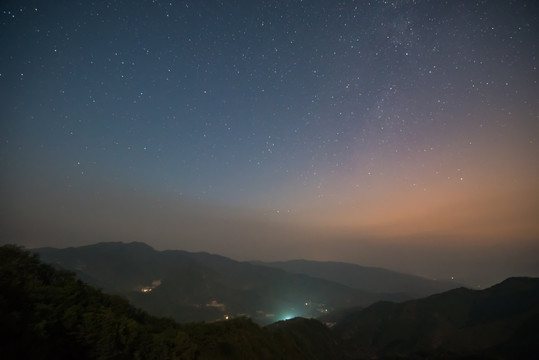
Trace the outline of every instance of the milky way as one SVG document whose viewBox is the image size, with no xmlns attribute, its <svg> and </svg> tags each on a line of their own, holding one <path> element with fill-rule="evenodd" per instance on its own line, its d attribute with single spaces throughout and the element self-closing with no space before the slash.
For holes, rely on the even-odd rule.
<svg viewBox="0 0 539 360">
<path fill-rule="evenodd" d="M 529 255 L 539 244 L 539 95 L 538 73 L 539 6 L 533 1 L 317 1 L 3 1 L 0 7 L 0 145 L 2 242 L 15 242 L 29 246 L 63 246 L 102 241 L 145 241 L 157 247 L 219 252 L 237 258 L 275 259 L 284 256 L 344 260 L 447 276 L 460 260 L 471 268 L 484 260 L 502 274 L 508 263 L 539 266 L 537 258 Z M 437 255 L 451 259 L 436 271 Z M 413 268 L 427 256 L 433 264 Z"/>
</svg>

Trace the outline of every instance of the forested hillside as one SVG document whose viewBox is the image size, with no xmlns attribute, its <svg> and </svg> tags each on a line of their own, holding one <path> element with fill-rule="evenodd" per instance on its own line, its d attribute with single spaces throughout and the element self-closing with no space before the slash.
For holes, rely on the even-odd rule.
<svg viewBox="0 0 539 360">
<path fill-rule="evenodd" d="M 320 359 L 339 355 L 316 351 L 312 343 L 298 342 L 294 336 L 281 333 L 276 334 L 258 326 L 248 319 L 242 318 L 212 323 L 197 323 L 180 325 L 169 319 L 157 318 L 133 307 L 124 299 L 118 296 L 107 295 L 77 279 L 73 274 L 39 262 L 38 257 L 14 246 L 7 245 L 0 248 L 0 335 L 3 340 L 2 359 L 57 359 L 61 358 L 84 359 L 231 359 Z"/>
<path fill-rule="evenodd" d="M 432 358 L 515 359 L 527 359 L 536 357 L 539 340 L 539 278 L 511 278 L 484 290 L 475 290 L 460 288 L 423 298 L 402 303 L 380 302 L 358 312 L 349 314 L 334 326 L 334 333 L 343 341 L 342 345 L 351 357 L 361 359 L 376 358 Z"/>
<path fill-rule="evenodd" d="M 317 320 L 297 318 L 261 327 L 245 317 L 208 323 L 194 323 L 180 324 L 171 319 L 155 317 L 130 305 L 128 301 L 118 295 L 107 295 L 77 279 L 73 273 L 40 262 L 38 256 L 15 246 L 7 245 L 0 248 L 0 335 L 3 341 L 2 359 L 274 359 L 433 359 L 500 359 L 531 358 L 535 355 L 539 336 L 539 278 L 510 278 L 499 284 L 481 291 L 460 288 L 425 298 L 401 303 L 379 302 L 364 309 L 352 309 L 342 313 L 327 327 Z"/>
<path fill-rule="evenodd" d="M 144 243 L 105 242 L 86 246 L 61 249 L 48 248 L 34 249 L 42 261 L 75 272 L 78 278 L 108 293 L 124 296 L 135 306 L 145 310 L 152 315 L 170 317 L 181 323 L 200 321 L 212 321 L 245 316 L 262 326 L 291 317 L 316 317 L 336 309 L 369 305 L 380 300 L 395 300 L 390 294 L 379 294 L 362 291 L 331 281 L 301 274 L 295 274 L 279 269 L 236 261 L 219 255 L 204 253 L 193 253 L 177 250 L 158 251 Z"/>
</svg>

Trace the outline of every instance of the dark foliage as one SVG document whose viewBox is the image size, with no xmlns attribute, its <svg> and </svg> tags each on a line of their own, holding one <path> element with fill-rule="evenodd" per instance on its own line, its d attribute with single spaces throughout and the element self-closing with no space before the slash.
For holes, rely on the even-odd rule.
<svg viewBox="0 0 539 360">
<path fill-rule="evenodd" d="M 385 358 L 468 358 L 499 359 L 530 358 L 535 356 L 539 337 L 539 278 L 510 278 L 501 283 L 482 291 L 460 288 L 425 298 L 398 304 L 387 302 L 381 302 L 348 316 L 334 327 L 336 334 L 344 340 L 343 345 L 348 354 L 356 358 L 368 358 L 372 357 Z"/>
<path fill-rule="evenodd" d="M 292 359 L 454 359 L 497 359 L 530 358 L 534 356 L 539 342 L 539 279 L 512 278 L 481 292 L 462 288 L 404 303 L 379 302 L 362 310 L 346 312 L 331 330 L 317 320 L 298 318 L 273 324 L 264 328 L 245 318 L 209 323 L 179 324 L 170 319 L 154 317 L 130 305 L 126 299 L 116 295 L 107 295 L 77 279 L 73 273 L 58 269 L 40 262 L 38 257 L 16 246 L 8 245 L 0 247 L 0 335 L 3 341 L 2 359 Z"/>
<path fill-rule="evenodd" d="M 56 359 L 60 358 L 97 359 L 109 359 L 194 358 L 198 351 L 197 345 L 171 320 L 154 318 L 144 312 L 134 308 L 122 297 L 106 295 L 76 279 L 74 274 L 40 263 L 38 257 L 14 246 L 7 245 L 0 248 L 0 315 L 3 320 L 0 335 L 4 340 L 3 358 Z"/>
<path fill-rule="evenodd" d="M 305 341 L 299 347 L 292 336 L 277 335 L 245 318 L 211 323 L 179 324 L 169 319 L 157 318 L 133 307 L 123 298 L 103 293 L 77 279 L 73 273 L 56 269 L 39 261 L 38 257 L 16 246 L 7 245 L 0 248 L 0 317 L 2 321 L 0 333 L 4 343 L 2 354 L 2 359 L 58 359 L 65 358 L 88 359 L 312 359 L 335 358 L 333 354 L 321 353 L 312 348 L 317 343 Z M 318 353 L 328 357 L 310 355 Z"/>
<path fill-rule="evenodd" d="M 296 348 L 298 352 L 301 352 L 306 359 L 342 359 L 346 358 L 342 350 L 340 341 L 331 330 L 319 321 L 312 319 L 307 319 L 298 317 L 285 321 L 280 321 L 266 327 L 277 336 L 281 341 L 286 342 L 289 347 Z"/>
<path fill-rule="evenodd" d="M 247 316 L 260 325 L 265 325 L 280 319 L 283 314 L 292 314 L 296 316 L 315 317 L 321 314 L 317 306 L 304 307 L 305 300 L 332 309 L 361 305 L 366 306 L 379 300 L 391 298 L 385 295 L 373 294 L 330 281 L 299 274 L 290 273 L 283 270 L 236 261 L 222 256 L 205 253 L 192 253 L 178 250 L 158 251 L 143 243 L 120 243 L 108 242 L 73 248 L 57 249 L 49 248 L 35 249 L 42 261 L 75 272 L 80 279 L 107 292 L 124 296 L 134 305 L 156 316 L 170 317 L 181 323 L 197 321 L 212 321 L 224 318 L 225 313 L 232 316 Z M 155 280 L 161 280 L 160 285 L 149 294 L 140 292 L 141 287 L 150 285 Z M 204 306 L 213 300 L 225 305 L 222 309 Z"/>
</svg>

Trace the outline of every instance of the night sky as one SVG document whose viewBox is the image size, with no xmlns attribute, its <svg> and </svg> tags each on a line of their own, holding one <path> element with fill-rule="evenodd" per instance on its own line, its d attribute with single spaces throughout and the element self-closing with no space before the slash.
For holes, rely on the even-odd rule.
<svg viewBox="0 0 539 360">
<path fill-rule="evenodd" d="M 345 261 L 482 284 L 512 275 L 539 275 L 539 2 L 533 1 L 157 1 L 18 1 L 0 2 L 0 190 L 1 242 L 28 246 L 75 246 L 103 241 L 143 241 L 159 249 L 179 249 L 217 253 L 240 260 L 279 260 L 297 258 Z"/>
</svg>

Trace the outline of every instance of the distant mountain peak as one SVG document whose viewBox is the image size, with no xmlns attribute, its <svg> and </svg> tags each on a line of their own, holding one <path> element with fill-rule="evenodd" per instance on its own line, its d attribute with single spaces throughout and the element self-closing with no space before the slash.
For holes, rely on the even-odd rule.
<svg viewBox="0 0 539 360">
<path fill-rule="evenodd" d="M 320 278 L 339 283 L 354 288 L 377 293 L 400 293 L 402 300 L 412 298 L 416 298 L 445 291 L 460 286 L 459 284 L 454 282 L 433 280 L 414 275 L 403 273 L 382 268 L 361 266 L 357 264 L 329 261 L 315 261 L 300 259 L 287 261 L 271 262 L 265 263 L 259 261 L 254 263 L 281 269 L 286 271 Z"/>
</svg>

